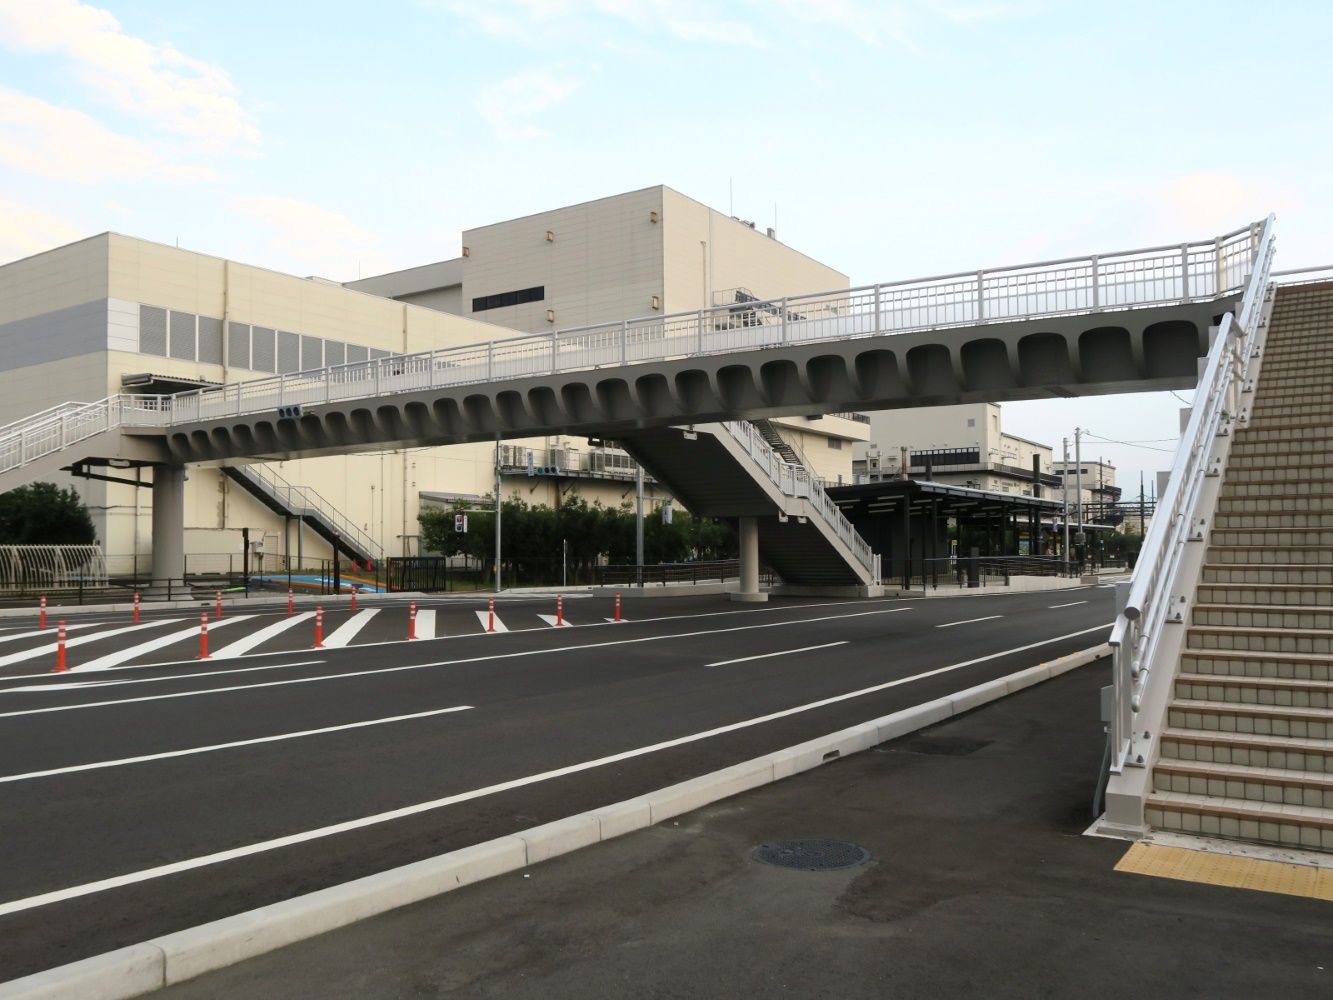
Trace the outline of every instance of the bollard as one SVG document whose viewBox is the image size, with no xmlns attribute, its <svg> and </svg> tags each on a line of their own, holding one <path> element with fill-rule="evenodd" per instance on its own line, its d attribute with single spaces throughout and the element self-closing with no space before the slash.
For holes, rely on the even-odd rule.
<svg viewBox="0 0 1333 1000">
<path fill-rule="evenodd" d="M 290 616 L 294 614 L 293 590 L 289 587 L 288 594 L 287 611 L 287 615 Z"/>
<path fill-rule="evenodd" d="M 353 612 L 357 612 L 357 591 L 354 586 L 351 592 L 350 610 Z"/>
<path fill-rule="evenodd" d="M 615 611 L 614 618 L 615 622 L 621 622 L 621 593 L 616 591 L 615 598 Z"/>
<path fill-rule="evenodd" d="M 39 628 L 44 630 L 47 626 L 47 600 L 45 595 L 41 595 L 40 599 L 39 622 Z"/>
<path fill-rule="evenodd" d="M 58 623 L 57 646 L 57 656 L 55 668 L 53 672 L 68 672 L 66 656 L 66 628 L 64 620 Z"/>
<path fill-rule="evenodd" d="M 134 624 L 140 624 L 141 620 L 140 615 L 140 593 L 136 590 L 133 596 L 133 600 L 132 619 Z"/>
<path fill-rule="evenodd" d="M 409 616 L 407 640 L 416 640 L 416 606 L 415 602 L 411 602 L 409 606 Z"/>
<path fill-rule="evenodd" d="M 495 605 L 494 596 L 488 598 L 488 622 L 487 633 L 495 633 Z"/>
<path fill-rule="evenodd" d="M 563 595 L 557 595 L 557 603 L 556 626 L 559 627 L 563 625 Z"/>
<path fill-rule="evenodd" d="M 209 658 L 208 641 L 208 612 L 201 613 L 200 632 L 200 651 L 198 659 L 204 660 Z"/>
<path fill-rule="evenodd" d="M 322 640 L 323 624 L 323 617 L 322 607 L 317 607 L 315 615 L 315 633 L 314 642 L 312 648 L 324 648 Z"/>
<path fill-rule="evenodd" d="M 215 619 L 220 621 L 223 617 L 222 602 L 222 595 L 220 590 L 216 594 L 216 608 Z"/>
</svg>

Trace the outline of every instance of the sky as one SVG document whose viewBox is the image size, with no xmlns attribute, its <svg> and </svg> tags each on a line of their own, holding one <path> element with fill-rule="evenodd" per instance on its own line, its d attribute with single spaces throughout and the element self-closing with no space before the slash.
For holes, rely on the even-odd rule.
<svg viewBox="0 0 1333 1000">
<path fill-rule="evenodd" d="M 777 231 L 782 241 L 866 283 L 1212 237 L 1276 212 L 1280 269 L 1333 263 L 1333 70 L 1325 48 L 1333 34 L 1333 5 L 1326 2 L 936 0 L 324 0 L 320 3 L 174 0 L 0 0 L 0 263 L 109 229 L 284 271 L 344 280 L 458 255 L 462 229 L 658 183 Z M 1130 445 L 1094 443 L 1083 453 L 1115 462 L 1126 494 L 1137 493 L 1138 472 L 1169 468 L 1181 400 L 1166 394 L 1005 404 L 1005 429 L 1058 446 L 1076 425 Z"/>
</svg>

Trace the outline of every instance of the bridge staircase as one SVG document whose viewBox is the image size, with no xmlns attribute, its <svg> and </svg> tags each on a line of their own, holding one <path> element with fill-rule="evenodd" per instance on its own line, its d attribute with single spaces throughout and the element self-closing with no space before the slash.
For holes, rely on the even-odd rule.
<svg viewBox="0 0 1333 1000">
<path fill-rule="evenodd" d="M 878 558 L 820 486 L 810 471 L 802 464 L 790 462 L 772 448 L 755 424 L 740 421 L 681 428 L 644 429 L 620 435 L 617 441 L 696 515 L 725 518 L 754 517 L 757 522 L 760 559 L 775 571 L 788 586 L 870 588 L 878 585 Z"/>
<path fill-rule="evenodd" d="M 341 555 L 363 562 L 379 561 L 382 557 L 382 548 L 374 539 L 339 512 L 335 506 L 313 489 L 291 483 L 270 468 L 260 465 L 243 465 L 224 468 L 226 475 L 275 513 L 300 520 L 323 538 Z"/>
<path fill-rule="evenodd" d="M 1248 422 L 1235 431 L 1195 593 L 1145 813 L 1149 827 L 1298 848 L 1333 852 L 1333 283 L 1278 288 Z"/>
</svg>

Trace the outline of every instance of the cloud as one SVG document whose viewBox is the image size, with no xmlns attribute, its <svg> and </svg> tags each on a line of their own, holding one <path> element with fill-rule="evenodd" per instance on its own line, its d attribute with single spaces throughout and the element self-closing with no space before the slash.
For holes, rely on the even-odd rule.
<svg viewBox="0 0 1333 1000">
<path fill-rule="evenodd" d="M 27 256 L 78 240 L 90 234 L 81 231 L 68 221 L 43 211 L 0 197 L 0 263 Z"/>
<path fill-rule="evenodd" d="M 532 124 L 531 119 L 568 98 L 580 85 L 580 81 L 561 68 L 531 67 L 500 82 L 483 87 L 480 92 L 476 109 L 493 127 L 501 140 L 512 140 L 539 137 L 549 134 Z"/>
<path fill-rule="evenodd" d="M 310 202 L 283 196 L 243 196 L 232 199 L 231 208 L 253 219 L 270 232 L 269 251 L 278 258 L 275 265 L 289 273 L 352 277 L 359 264 L 366 274 L 386 270 L 383 247 L 378 236 L 342 215 Z"/>
<path fill-rule="evenodd" d="M 183 181 L 210 179 L 215 175 L 212 169 L 187 162 L 180 152 L 168 146 L 150 144 L 113 132 L 85 113 L 61 107 L 11 89 L 0 87 L 0 163 L 38 176 L 77 183 L 92 183 L 109 178 L 126 178 Z"/>
<path fill-rule="evenodd" d="M 1212 172 L 1194 172 L 1164 183 L 1157 196 L 1164 214 L 1181 233 L 1198 235 L 1224 232 L 1263 218 L 1271 211 L 1282 213 L 1291 212 L 1299 206 L 1299 200 L 1294 193 L 1283 190 L 1282 186 L 1262 183 L 1236 175 Z"/>
<path fill-rule="evenodd" d="M 0 0 L 0 43 L 12 51 L 61 55 L 73 64 L 75 75 L 90 88 L 94 98 L 121 112 L 138 117 L 167 132 L 187 138 L 208 149 L 252 150 L 259 142 L 260 132 L 235 96 L 235 88 L 226 72 L 216 65 L 187 56 L 168 43 L 153 43 L 125 33 L 111 12 L 73 0 Z"/>
<path fill-rule="evenodd" d="M 457 0 L 434 0 L 431 4 L 472 23 L 486 34 L 509 41 L 526 41 L 537 47 L 552 47 L 593 38 L 607 48 L 620 48 L 621 42 L 605 35 L 605 22 L 617 23 L 647 36 L 663 32 L 684 42 L 761 48 L 767 44 L 753 23 L 737 18 L 720 5 L 702 0 L 490 0 L 480 3 Z M 592 30 L 593 21 L 601 22 L 602 29 Z"/>
</svg>

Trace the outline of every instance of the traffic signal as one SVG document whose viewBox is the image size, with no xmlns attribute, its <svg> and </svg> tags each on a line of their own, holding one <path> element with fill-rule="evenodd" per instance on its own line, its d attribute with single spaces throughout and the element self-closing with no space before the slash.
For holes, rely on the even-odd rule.
<svg viewBox="0 0 1333 1000">
<path fill-rule="evenodd" d="M 454 525 L 456 533 L 467 533 L 467 515 L 462 513 L 456 513 Z"/>
</svg>

